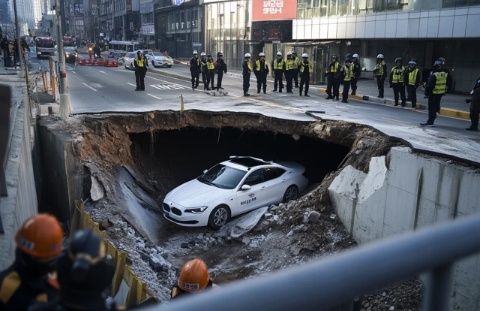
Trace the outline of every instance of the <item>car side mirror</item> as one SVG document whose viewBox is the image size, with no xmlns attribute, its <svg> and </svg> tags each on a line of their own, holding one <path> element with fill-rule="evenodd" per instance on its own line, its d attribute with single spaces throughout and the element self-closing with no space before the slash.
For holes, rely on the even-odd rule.
<svg viewBox="0 0 480 311">
<path fill-rule="evenodd" d="M 245 184 L 241 186 L 240 190 L 243 191 L 247 191 L 251 189 L 251 186 L 246 184 Z"/>
</svg>

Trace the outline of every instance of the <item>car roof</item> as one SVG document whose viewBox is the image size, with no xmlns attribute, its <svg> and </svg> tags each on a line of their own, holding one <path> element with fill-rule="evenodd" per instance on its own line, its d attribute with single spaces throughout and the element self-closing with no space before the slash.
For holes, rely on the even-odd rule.
<svg viewBox="0 0 480 311">
<path fill-rule="evenodd" d="M 255 167 L 269 164 L 269 162 L 267 162 L 261 159 L 252 157 L 244 156 L 232 156 L 234 157 L 230 157 L 230 158 L 227 162 L 233 163 L 247 168 L 248 169 Z"/>
</svg>

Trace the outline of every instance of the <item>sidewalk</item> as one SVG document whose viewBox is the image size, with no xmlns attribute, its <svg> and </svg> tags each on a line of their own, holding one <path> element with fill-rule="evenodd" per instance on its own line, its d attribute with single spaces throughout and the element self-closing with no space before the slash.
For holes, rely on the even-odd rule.
<svg viewBox="0 0 480 311">
<path fill-rule="evenodd" d="M 366 101 L 378 104 L 390 105 L 394 105 L 393 89 L 389 88 L 387 81 L 385 84 L 385 98 L 381 99 L 377 97 L 378 89 L 374 80 L 360 80 L 358 83 L 357 96 L 351 96 L 349 97 L 359 101 Z M 447 94 L 442 98 L 440 115 L 470 120 L 469 115 L 469 105 L 464 102 L 469 97 L 465 95 Z M 162 69 L 149 67 L 150 70 L 177 78 L 188 80 L 190 80 L 190 72 L 186 63 L 175 64 L 172 68 Z M 417 105 L 418 109 L 427 109 L 427 100 L 424 96 L 424 89 L 420 86 L 417 90 Z M 241 78 L 242 76 L 241 72 L 237 70 L 229 70 L 225 76 L 237 79 Z M 309 89 L 325 93 L 326 85 L 311 85 Z M 273 79 L 270 75 L 267 81 L 273 83 Z M 253 74 L 251 78 L 255 82 L 255 77 Z M 409 101 L 406 105 L 411 107 L 411 103 Z M 342 90 L 342 86 L 340 86 L 340 94 Z"/>
</svg>

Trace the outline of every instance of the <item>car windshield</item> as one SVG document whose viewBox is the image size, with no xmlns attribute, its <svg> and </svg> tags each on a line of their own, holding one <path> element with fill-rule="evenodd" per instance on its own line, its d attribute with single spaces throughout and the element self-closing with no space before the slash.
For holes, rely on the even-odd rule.
<svg viewBox="0 0 480 311">
<path fill-rule="evenodd" d="M 158 52 L 153 52 L 152 54 L 155 56 L 163 56 L 162 53 Z"/>
<path fill-rule="evenodd" d="M 245 175 L 247 171 L 244 171 L 227 166 L 221 164 L 217 164 L 199 177 L 196 179 L 199 181 L 206 184 L 215 186 L 219 188 L 226 189 L 232 189 L 236 187 Z"/>
<path fill-rule="evenodd" d="M 128 56 L 126 57 L 131 58 L 135 58 L 136 54 L 137 53 L 128 53 Z"/>
</svg>

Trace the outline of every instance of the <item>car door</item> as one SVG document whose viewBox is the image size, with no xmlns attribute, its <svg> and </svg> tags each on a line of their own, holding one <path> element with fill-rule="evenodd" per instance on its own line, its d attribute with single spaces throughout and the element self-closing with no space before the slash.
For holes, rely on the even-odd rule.
<svg viewBox="0 0 480 311">
<path fill-rule="evenodd" d="M 240 214 L 254 209 L 265 205 L 266 198 L 265 188 L 263 184 L 265 180 L 265 171 L 262 167 L 249 173 L 237 191 L 236 204 L 235 204 L 237 213 L 235 214 Z M 241 190 L 241 186 L 248 185 L 251 187 L 249 190 Z"/>
<path fill-rule="evenodd" d="M 280 202 L 284 199 L 283 198 L 284 192 L 287 186 L 287 177 L 283 176 L 286 171 L 285 169 L 278 167 L 272 166 L 265 168 L 264 176 L 265 180 L 263 184 L 265 195 L 265 204 L 268 205 Z"/>
</svg>

